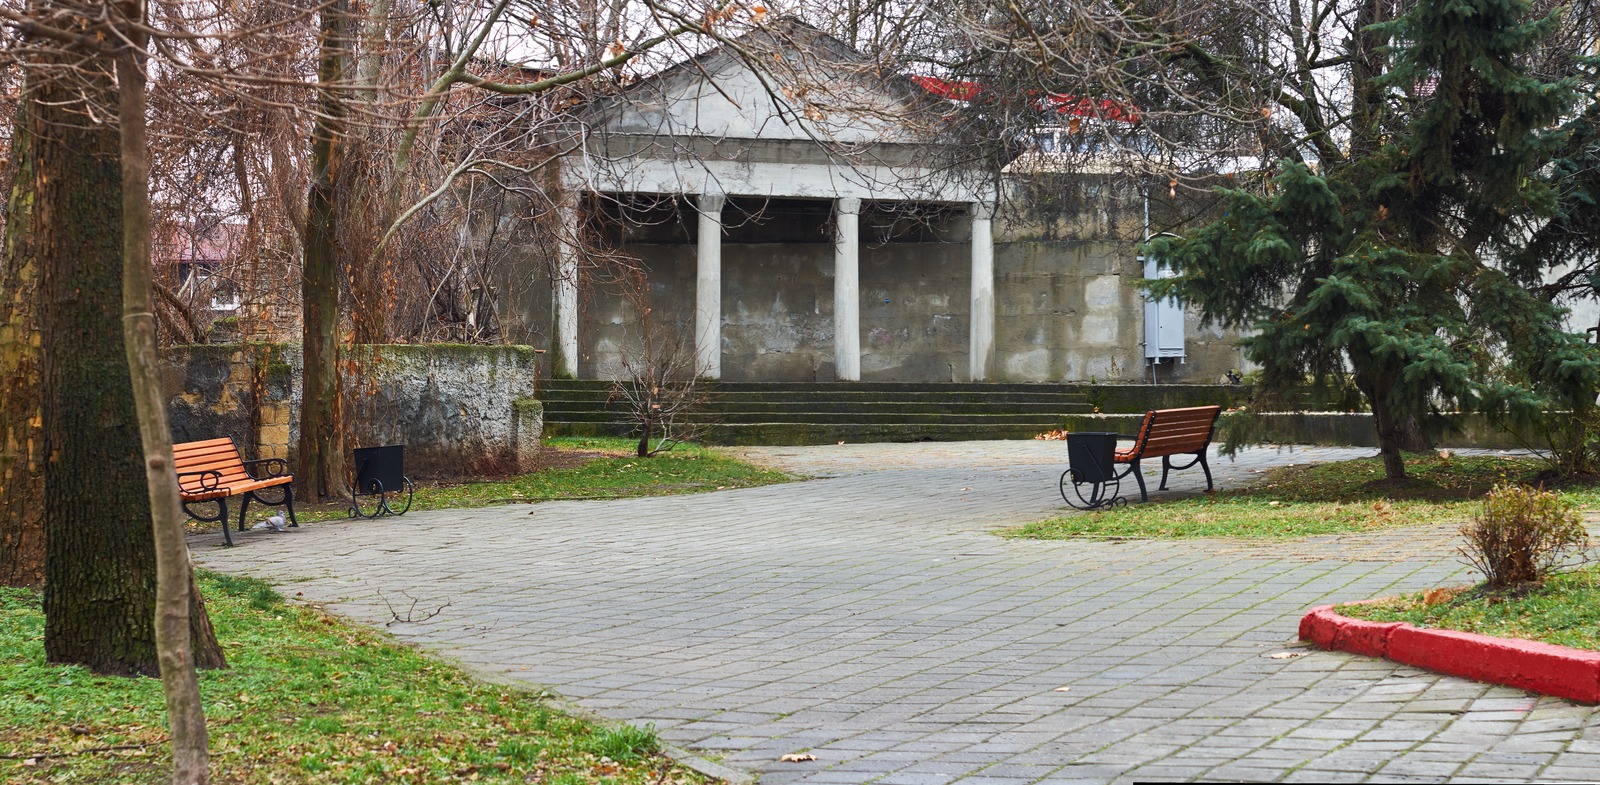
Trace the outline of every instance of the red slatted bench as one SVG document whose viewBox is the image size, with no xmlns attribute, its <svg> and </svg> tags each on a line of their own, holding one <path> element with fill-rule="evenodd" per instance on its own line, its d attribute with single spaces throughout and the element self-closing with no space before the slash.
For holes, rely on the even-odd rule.
<svg viewBox="0 0 1600 785">
<path fill-rule="evenodd" d="M 1183 470 L 1198 464 L 1205 474 L 1208 492 L 1213 489 L 1213 480 L 1205 457 L 1221 409 L 1220 405 L 1147 411 L 1132 446 L 1116 449 L 1113 462 L 1120 464 L 1131 464 L 1130 470 L 1138 484 L 1142 501 L 1149 501 L 1139 464 L 1142 459 L 1161 457 L 1163 471 L 1159 490 L 1166 490 L 1168 474 L 1171 470 Z M 1171 457 L 1193 454 L 1194 459 L 1180 466 L 1172 464 Z"/>
<path fill-rule="evenodd" d="M 271 507 L 285 507 L 291 527 L 298 526 L 293 507 L 292 481 L 286 461 L 277 458 L 243 461 L 231 436 L 201 441 L 173 444 L 174 464 L 184 509 L 195 521 L 221 521 L 226 544 L 233 545 L 228 522 L 227 499 L 232 496 L 242 496 L 238 522 L 239 531 L 245 531 L 248 506 L 252 500 Z M 215 515 L 200 515 L 190 508 L 190 503 L 209 502 L 217 504 Z M 279 489 L 272 496 L 281 496 L 276 501 L 260 496 L 257 491 Z"/>
</svg>

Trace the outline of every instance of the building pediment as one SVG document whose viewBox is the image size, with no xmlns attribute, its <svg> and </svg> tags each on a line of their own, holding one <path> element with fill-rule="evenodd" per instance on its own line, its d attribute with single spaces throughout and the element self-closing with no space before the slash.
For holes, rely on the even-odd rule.
<svg viewBox="0 0 1600 785">
<path fill-rule="evenodd" d="M 921 142 L 923 130 L 937 126 L 942 105 L 901 75 L 880 73 L 871 59 L 834 38 L 798 20 L 785 18 L 642 80 L 591 110 L 586 121 L 594 134 L 656 135 L 857 144 Z"/>
<path fill-rule="evenodd" d="M 780 19 L 743 37 L 642 80 L 584 112 L 584 156 L 568 173 L 574 187 L 591 192 L 682 194 L 718 193 L 764 197 L 849 198 L 954 202 L 990 201 L 985 180 L 941 163 L 957 159 L 936 138 L 948 106 L 901 75 L 881 73 L 871 59 L 818 30 L 794 19 Z"/>
</svg>

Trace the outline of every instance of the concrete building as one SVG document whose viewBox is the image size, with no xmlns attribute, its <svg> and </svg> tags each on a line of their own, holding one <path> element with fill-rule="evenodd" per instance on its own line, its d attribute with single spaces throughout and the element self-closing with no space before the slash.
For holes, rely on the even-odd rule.
<svg viewBox="0 0 1600 785">
<path fill-rule="evenodd" d="M 690 346 L 700 375 L 731 381 L 1152 381 L 1215 381 L 1241 363 L 1230 336 L 1205 328 L 1173 306 L 1146 302 L 1137 284 L 1148 273 L 1137 246 L 1156 229 L 1171 227 L 1170 210 L 1116 176 L 1014 173 L 1002 179 L 951 163 L 961 151 L 933 141 L 941 100 L 904 77 L 875 75 L 870 62 L 838 41 L 798 23 L 784 22 L 781 32 L 763 31 L 642 80 L 584 114 L 581 150 L 568 157 L 564 173 L 569 225 L 639 265 L 633 296 L 591 274 L 594 260 L 569 251 L 562 257 L 549 300 L 526 296 L 517 306 L 523 325 L 550 324 L 554 373 L 582 378 L 614 377 L 650 340 Z M 781 69 L 750 67 L 751 59 L 785 64 Z"/>
</svg>

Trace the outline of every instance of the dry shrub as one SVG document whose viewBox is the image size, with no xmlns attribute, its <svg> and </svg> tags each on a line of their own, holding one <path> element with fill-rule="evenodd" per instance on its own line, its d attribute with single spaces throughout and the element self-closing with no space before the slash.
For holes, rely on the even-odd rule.
<svg viewBox="0 0 1600 785">
<path fill-rule="evenodd" d="M 1582 558 L 1589 546 L 1588 534 L 1573 503 L 1560 497 L 1557 493 L 1518 484 L 1498 484 L 1486 495 L 1482 509 L 1460 530 L 1468 542 L 1460 551 L 1470 564 L 1485 575 L 1487 588 L 1498 589 L 1525 584 L 1537 584 L 1552 572 Z"/>
</svg>

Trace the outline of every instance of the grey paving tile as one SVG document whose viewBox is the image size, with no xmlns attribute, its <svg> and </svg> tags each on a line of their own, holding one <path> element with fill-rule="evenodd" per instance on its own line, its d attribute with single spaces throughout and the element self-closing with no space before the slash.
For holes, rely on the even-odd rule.
<svg viewBox="0 0 1600 785">
<path fill-rule="evenodd" d="M 312 524 L 291 536 L 246 538 L 228 551 L 196 538 L 195 557 L 205 567 L 263 577 L 354 619 L 378 625 L 391 619 L 377 595 L 402 591 L 450 606 L 428 622 L 388 627 L 397 637 L 479 669 L 553 690 L 614 721 L 655 724 L 667 742 L 717 751 L 771 783 L 926 785 L 949 782 L 1113 782 L 1134 778 L 1437 780 L 1446 777 L 1600 780 L 1600 722 L 1591 708 L 1335 652 L 1271 661 L 1293 638 L 1298 617 L 1311 605 L 1461 582 L 1450 527 L 1251 543 L 1223 541 L 1021 542 L 994 537 L 993 529 L 1063 513 L 1055 491 L 1061 446 L 1040 441 L 752 449 L 750 454 L 826 480 L 699 495 L 418 513 L 377 522 Z M 1211 464 L 1224 487 L 1271 465 L 1350 457 L 1370 450 L 1253 449 Z M 817 764 L 780 764 L 777 757 L 805 748 L 819 755 Z"/>
</svg>

